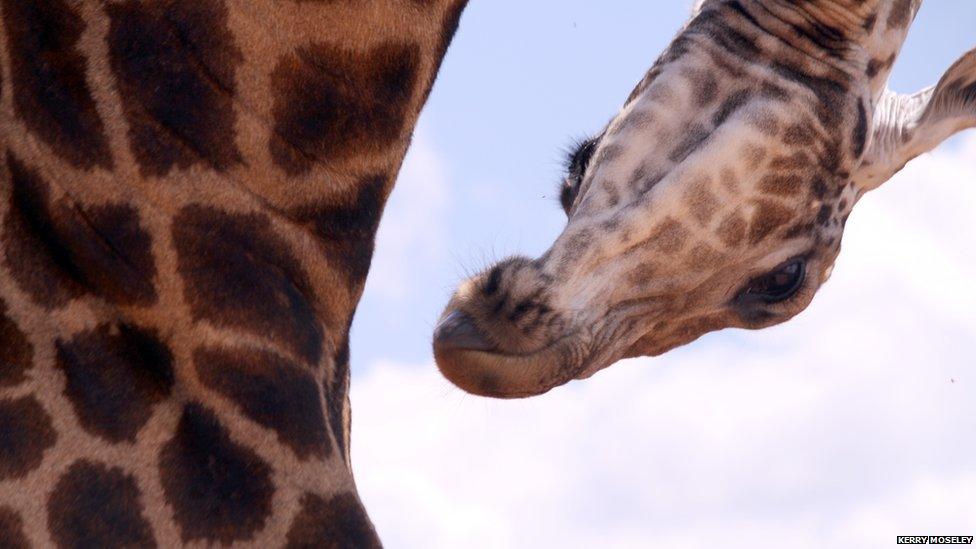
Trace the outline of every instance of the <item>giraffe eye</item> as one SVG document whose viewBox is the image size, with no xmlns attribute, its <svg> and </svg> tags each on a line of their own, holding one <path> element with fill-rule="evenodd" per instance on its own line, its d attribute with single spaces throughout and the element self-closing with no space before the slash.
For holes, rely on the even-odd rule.
<svg viewBox="0 0 976 549">
<path fill-rule="evenodd" d="M 794 259 L 782 265 L 775 270 L 751 281 L 745 290 L 743 295 L 771 304 L 785 301 L 793 297 L 803 285 L 805 277 L 805 261 L 801 259 Z"/>
</svg>

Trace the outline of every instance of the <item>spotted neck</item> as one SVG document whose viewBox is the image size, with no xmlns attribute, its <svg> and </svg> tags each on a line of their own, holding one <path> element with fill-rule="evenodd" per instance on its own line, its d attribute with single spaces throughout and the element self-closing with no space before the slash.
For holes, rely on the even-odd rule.
<svg viewBox="0 0 976 549">
<path fill-rule="evenodd" d="M 742 12 L 763 21 L 767 31 L 798 50 L 846 72 L 862 74 L 867 73 L 870 79 L 871 94 L 875 101 L 879 99 L 892 67 L 923 0 L 817 0 L 805 2 L 795 2 L 783 0 L 738 0 L 729 3 L 741 6 Z"/>
<path fill-rule="evenodd" d="M 0 545 L 162 545 L 213 543 L 374 545 L 378 542 L 357 496 L 349 462 L 348 331 L 371 260 L 375 230 L 420 113 L 466 0 L 383 0 L 368 3 L 259 0 L 190 0 L 94 2 L 0 0 L 0 90 L 0 439 Z"/>
</svg>

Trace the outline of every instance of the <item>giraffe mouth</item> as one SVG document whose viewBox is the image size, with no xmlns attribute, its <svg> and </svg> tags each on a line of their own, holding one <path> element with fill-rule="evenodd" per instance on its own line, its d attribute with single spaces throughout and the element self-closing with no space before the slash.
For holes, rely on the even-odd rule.
<svg viewBox="0 0 976 549">
<path fill-rule="evenodd" d="M 433 344 L 435 360 L 441 373 L 451 382 L 463 390 L 473 395 L 505 399 L 526 398 L 543 394 L 578 377 L 588 365 L 586 348 L 576 333 L 568 334 L 533 352 L 513 354 L 504 352 L 481 331 L 470 316 L 458 309 L 445 314 L 435 331 Z"/>
</svg>

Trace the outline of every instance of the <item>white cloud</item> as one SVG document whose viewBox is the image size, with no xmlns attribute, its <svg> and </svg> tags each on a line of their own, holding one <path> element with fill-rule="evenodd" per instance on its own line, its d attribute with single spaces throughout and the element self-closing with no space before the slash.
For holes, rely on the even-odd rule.
<svg viewBox="0 0 976 549">
<path fill-rule="evenodd" d="M 417 130 L 383 217 L 377 236 L 377 247 L 368 281 L 370 294 L 382 298 L 402 300 L 422 275 L 421 266 L 445 262 L 447 236 L 446 227 L 448 209 L 451 199 L 446 166 L 422 125 Z"/>
<path fill-rule="evenodd" d="M 976 136 L 970 136 L 959 150 L 923 157 L 858 206 L 848 227 L 844 250 L 831 280 L 806 313 L 786 325 L 760 332 L 711 337 L 657 359 L 638 359 L 616 365 L 591 379 L 527 401 L 496 402 L 463 395 L 441 379 L 433 365 L 414 367 L 382 362 L 354 381 L 353 455 L 360 491 L 383 539 L 392 547 L 792 547 L 890 547 L 896 535 L 976 535 L 976 352 L 976 229 Z"/>
</svg>

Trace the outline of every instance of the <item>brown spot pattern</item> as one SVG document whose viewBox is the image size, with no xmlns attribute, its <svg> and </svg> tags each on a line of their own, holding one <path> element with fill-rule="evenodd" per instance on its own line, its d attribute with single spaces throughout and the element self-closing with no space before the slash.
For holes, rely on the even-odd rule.
<svg viewBox="0 0 976 549">
<path fill-rule="evenodd" d="M 815 131 L 811 125 L 807 124 L 795 124 L 787 127 L 783 137 L 784 144 L 792 146 L 808 146 L 814 143 L 815 137 Z"/>
<path fill-rule="evenodd" d="M 672 254 L 679 252 L 685 245 L 689 236 L 688 230 L 683 227 L 681 223 L 671 218 L 666 218 L 662 223 L 655 228 L 650 239 L 654 248 L 663 253 Z"/>
<path fill-rule="evenodd" d="M 737 194 L 739 191 L 739 185 L 738 176 L 735 170 L 730 166 L 726 166 L 721 169 L 720 180 L 724 188 L 733 194 Z M 765 158 L 766 150 L 754 146 L 754 150 L 748 152 L 756 154 L 757 157 L 750 159 L 758 164 Z"/>
<path fill-rule="evenodd" d="M 7 160 L 10 179 L 10 196 L 2 234 L 5 263 L 15 281 L 39 304 L 48 308 L 63 305 L 72 298 L 82 294 L 83 290 L 61 265 L 67 262 L 66 253 L 56 238 L 55 220 L 49 204 L 49 186 L 39 175 L 23 166 L 12 155 L 8 155 Z"/>
<path fill-rule="evenodd" d="M 696 106 L 700 108 L 706 107 L 717 99 L 719 88 L 718 81 L 710 70 L 697 72 L 690 75 L 690 81 L 696 92 L 695 101 Z"/>
<path fill-rule="evenodd" d="M 752 96 L 751 92 L 747 90 L 740 90 L 730 94 L 723 102 L 713 116 L 712 123 L 716 127 L 721 125 L 736 112 L 748 103 Z"/>
<path fill-rule="evenodd" d="M 381 544 L 358 498 L 352 493 L 339 494 L 327 500 L 316 494 L 306 493 L 301 500 L 301 510 L 290 528 L 287 539 L 288 549 L 313 548 L 348 548 L 379 549 Z"/>
<path fill-rule="evenodd" d="M 174 438 L 163 447 L 160 456 L 160 474 L 165 497 L 173 513 L 184 543 L 197 540 L 228 545 L 234 542 L 251 540 L 263 527 L 271 511 L 271 504 L 274 487 L 271 481 L 271 468 L 252 451 L 234 442 L 213 413 L 198 404 L 189 404 L 185 408 Z"/>
<path fill-rule="evenodd" d="M 751 22 L 755 21 L 754 17 L 737 2 L 730 2 L 724 9 L 706 10 L 693 20 L 688 29 L 688 35 L 704 34 L 720 47 L 723 52 L 745 59 L 753 60 L 761 54 L 759 47 L 756 43 L 755 38 L 740 31 L 748 29 L 751 33 L 755 33 L 753 25 L 742 25 L 740 17 Z M 733 10 L 739 17 L 733 17 L 729 15 Z M 729 10 L 730 7 L 738 9 Z"/>
<path fill-rule="evenodd" d="M 773 159 L 769 163 L 769 168 L 776 170 L 784 170 L 792 172 L 796 175 L 795 172 L 809 168 L 811 161 L 810 157 L 806 153 L 801 150 L 788 155 L 779 156 Z"/>
<path fill-rule="evenodd" d="M 881 71 L 885 71 L 891 68 L 895 61 L 897 56 L 897 53 L 893 53 L 886 59 L 871 59 L 867 65 L 866 74 L 869 78 L 873 78 L 878 75 Z"/>
<path fill-rule="evenodd" d="M 852 153 L 855 158 L 860 158 L 864 151 L 866 145 L 868 126 L 867 112 L 863 101 L 859 101 L 857 105 L 858 112 L 858 116 L 852 136 Z"/>
<path fill-rule="evenodd" d="M 293 213 L 296 220 L 311 227 L 330 261 L 341 268 L 348 278 L 350 287 L 354 288 L 363 284 L 368 273 L 374 251 L 375 237 L 380 221 L 388 191 L 387 179 L 383 176 L 365 177 L 359 181 L 354 199 L 349 204 L 327 203 L 302 207 Z"/>
<path fill-rule="evenodd" d="M 723 254 L 706 244 L 698 244 L 691 250 L 686 264 L 693 269 L 698 270 L 702 270 L 719 264 L 724 258 Z"/>
<path fill-rule="evenodd" d="M 645 286 L 649 281 L 653 281 L 659 269 L 654 265 L 650 263 L 640 263 L 630 271 L 627 276 L 629 283 L 634 285 L 639 288 Z"/>
<path fill-rule="evenodd" d="M 144 175 L 166 176 L 174 167 L 184 169 L 201 162 L 221 172 L 242 161 L 234 140 L 234 102 L 236 69 L 243 59 L 227 26 L 227 10 L 222 0 L 171 0 L 149 3 L 130 0 L 105 7 L 111 19 L 108 39 L 111 69 L 116 77 L 124 112 L 129 125 L 129 138 L 133 153 Z"/>
<path fill-rule="evenodd" d="M 785 207 L 775 202 L 766 200 L 757 201 L 756 209 L 753 215 L 749 230 L 749 241 L 754 244 L 761 241 L 792 219 L 792 212 Z"/>
<path fill-rule="evenodd" d="M 28 396 L 16 400 L 6 399 L 0 400 L 0 441 L 4 441 L 0 446 L 0 481 L 21 478 L 40 466 L 45 451 L 54 446 L 57 437 L 48 414 L 36 399 Z"/>
<path fill-rule="evenodd" d="M 19 328 L 6 314 L 7 308 L 5 302 L 0 298 L 0 388 L 14 386 L 26 380 L 26 372 L 31 367 L 33 356 L 33 348 L 23 332 Z"/>
<path fill-rule="evenodd" d="M 289 175 L 298 175 L 308 172 L 316 162 L 337 162 L 355 155 L 376 154 L 397 141 L 403 133 L 416 88 L 421 57 L 418 45 L 387 42 L 365 53 L 326 44 L 315 44 L 300 48 L 281 59 L 272 74 L 274 133 L 270 142 L 270 152 L 275 163 Z"/>
<path fill-rule="evenodd" d="M 753 170 L 757 170 L 767 156 L 767 152 L 765 148 L 752 144 L 747 144 L 742 147 L 742 154 L 746 161 L 748 169 Z M 728 186 L 727 182 L 731 180 L 734 182 L 734 177 L 730 178 L 723 174 L 723 183 Z"/>
<path fill-rule="evenodd" d="M 780 123 L 778 117 L 771 111 L 767 110 L 763 110 L 750 117 L 749 121 L 751 125 L 764 135 L 768 137 L 777 137 L 780 130 Z"/>
<path fill-rule="evenodd" d="M 745 237 L 748 224 L 738 212 L 734 212 L 727 217 L 721 224 L 718 229 L 717 234 L 724 244 L 731 248 L 736 248 L 742 243 Z"/>
<path fill-rule="evenodd" d="M 709 136 L 709 132 L 700 124 L 694 124 L 684 132 L 684 136 L 675 148 L 673 149 L 668 158 L 673 162 L 679 163 L 683 161 L 697 149 Z"/>
<path fill-rule="evenodd" d="M 91 433 L 114 443 L 125 441 L 134 442 L 140 430 L 150 418 L 154 406 L 169 395 L 174 382 L 172 353 L 155 333 L 127 324 L 103 325 L 91 331 L 78 334 L 69 341 L 57 341 L 57 366 L 66 376 L 65 394 L 73 406 L 81 426 Z"/>
<path fill-rule="evenodd" d="M 201 382 L 213 390 L 228 398 L 241 408 L 248 418 L 276 433 L 279 441 L 291 448 L 300 459 L 312 457 L 326 458 L 331 454 L 332 448 L 327 432 L 318 384 L 309 371 L 277 355 L 261 350 L 212 348 L 196 350 L 194 360 Z"/>
<path fill-rule="evenodd" d="M 773 61 L 770 65 L 770 69 L 779 76 L 809 90 L 817 100 L 815 113 L 822 124 L 826 127 L 832 127 L 837 124 L 843 110 L 843 100 L 849 88 L 850 78 L 847 74 L 835 71 L 825 76 L 810 73 L 805 67 L 782 61 Z"/>
<path fill-rule="evenodd" d="M 156 543 L 148 522 L 143 516 L 139 490 L 134 478 L 117 468 L 111 468 L 85 461 L 80 461 L 73 464 L 56 484 L 47 503 L 49 532 L 60 548 L 103 547 L 154 547 Z"/>
<path fill-rule="evenodd" d="M 760 182 L 760 190 L 765 193 L 786 197 L 795 196 L 801 193 L 803 182 L 801 176 L 794 174 L 787 174 L 783 175 L 768 175 L 763 177 Z"/>
<path fill-rule="evenodd" d="M 833 211 L 832 207 L 828 205 L 824 205 L 819 208 L 816 221 L 819 225 L 824 226 L 829 225 Z"/>
<path fill-rule="evenodd" d="M 64 199 L 52 204 L 49 184 L 39 174 L 8 154 L 7 160 L 11 181 L 10 207 L 3 226 L 3 242 L 6 253 L 6 264 L 15 280 L 40 304 L 49 308 L 61 306 L 71 299 L 89 292 L 117 304 L 150 304 L 157 299 L 153 282 L 156 272 L 151 249 L 151 237 L 140 226 L 138 213 L 128 205 L 104 205 L 83 208 Z"/>
<path fill-rule="evenodd" d="M 23 521 L 19 514 L 9 507 L 3 506 L 0 509 L 0 547 L 7 549 L 29 549 L 30 545 L 26 538 L 23 528 Z"/>
<path fill-rule="evenodd" d="M 241 329 L 284 345 L 312 365 L 318 364 L 321 354 L 323 331 L 313 300 L 314 293 L 306 274 L 284 240 L 275 234 L 267 217 L 260 214 L 230 214 L 211 207 L 189 206 L 178 213 L 173 222 L 173 237 L 178 256 L 178 269 L 185 282 L 184 291 L 194 318 L 207 320 L 219 326 Z"/>
<path fill-rule="evenodd" d="M 868 16 L 866 17 L 862 25 L 862 27 L 867 33 L 871 33 L 873 31 L 877 21 L 877 12 L 873 12 Z"/>
<path fill-rule="evenodd" d="M 710 179 L 706 177 L 702 179 L 697 180 L 692 183 L 686 193 L 685 198 L 693 218 L 703 227 L 708 225 L 720 207 L 720 203 L 715 195 L 710 189 Z"/>
<path fill-rule="evenodd" d="M 76 48 L 86 25 L 65 0 L 2 0 L 2 8 L 10 65 L 14 110 L 29 130 L 48 145 L 54 153 L 78 168 L 89 169 L 96 167 L 112 168 L 112 159 L 104 129 L 86 79 L 87 61 Z"/>
</svg>

